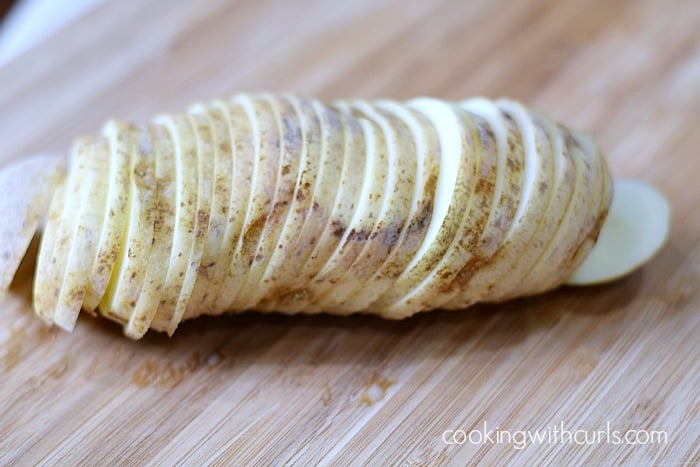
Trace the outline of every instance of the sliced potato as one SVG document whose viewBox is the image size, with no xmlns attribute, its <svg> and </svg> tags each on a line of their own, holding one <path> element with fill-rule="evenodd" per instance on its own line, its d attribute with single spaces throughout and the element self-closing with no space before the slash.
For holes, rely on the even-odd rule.
<svg viewBox="0 0 700 467">
<path fill-rule="evenodd" d="M 189 119 L 181 115 L 161 115 L 154 120 L 155 124 L 165 126 L 173 143 L 176 180 L 174 228 L 172 246 L 168 263 L 168 269 L 158 309 L 151 325 L 153 329 L 170 332 L 171 324 L 181 302 L 180 298 L 183 293 L 185 278 L 190 279 L 189 270 L 197 266 L 192 264 L 192 256 L 195 240 L 195 230 L 197 226 L 198 169 L 197 158 L 197 137 Z"/>
<path fill-rule="evenodd" d="M 229 129 L 229 136 L 231 140 L 232 174 L 232 185 L 229 209 L 229 217 L 222 243 L 223 255 L 219 261 L 223 268 L 217 275 L 220 284 L 213 289 L 210 299 L 211 304 L 206 309 L 214 313 L 227 310 L 234 296 L 237 291 L 245 270 L 238 267 L 242 237 L 243 227 L 249 215 L 249 210 L 254 192 L 253 182 L 258 166 L 255 155 L 258 146 L 253 124 L 248 113 L 240 102 L 215 101 L 212 105 L 220 111 Z"/>
<path fill-rule="evenodd" d="M 670 229 L 671 213 L 670 203 L 658 190 L 640 180 L 618 179 L 614 183 L 614 191 L 611 207 L 594 247 L 581 265 L 566 282 L 567 285 L 593 285 L 616 280 L 634 271 L 654 256 L 667 241 Z"/>
<path fill-rule="evenodd" d="M 513 252 L 513 244 L 516 239 L 511 232 L 518 227 L 515 223 L 516 215 L 521 204 L 525 162 L 524 149 L 519 130 L 512 119 L 506 119 L 504 114 L 493 102 L 491 106 L 476 109 L 472 105 L 470 110 L 484 119 L 494 133 L 499 159 L 507 168 L 503 188 L 508 194 L 503 203 L 499 205 L 498 222 L 506 232 L 499 246 L 488 263 L 479 268 L 476 274 L 470 275 L 466 284 L 459 285 L 463 289 L 468 289 L 472 291 L 468 296 L 463 297 L 458 294 L 441 306 L 449 309 L 462 308 L 479 299 L 491 290 L 517 259 Z M 460 280 L 459 275 L 453 280 Z"/>
<path fill-rule="evenodd" d="M 298 169 L 292 172 L 291 167 L 296 163 L 292 158 L 294 154 L 286 151 L 286 133 L 276 105 L 276 99 L 268 95 L 260 95 L 258 99 L 259 115 L 258 122 L 261 134 L 261 154 L 266 154 L 268 160 L 260 182 L 264 186 L 270 185 L 267 191 L 264 212 L 257 221 L 261 225 L 256 225 L 258 238 L 251 241 L 249 267 L 242 284 L 243 292 L 236 301 L 235 306 L 244 309 L 253 308 L 264 296 L 268 288 L 261 284 L 277 243 L 276 240 L 284 226 L 296 183 Z"/>
<path fill-rule="evenodd" d="M 142 290 L 147 269 L 148 257 L 153 241 L 155 199 L 154 194 L 155 176 L 154 167 L 153 143 L 147 130 L 134 127 L 132 133 L 134 144 L 131 155 L 130 166 L 129 199 L 127 214 L 127 223 L 123 246 L 120 251 L 110 283 L 100 305 L 100 309 L 126 318 L 124 324 L 128 326 Z"/>
<path fill-rule="evenodd" d="M 205 116 L 198 115 L 188 115 L 189 122 L 194 131 L 196 142 L 195 160 L 197 175 L 197 182 L 196 205 L 194 223 L 190 230 L 191 244 L 191 252 L 189 257 L 181 291 L 177 302 L 174 314 L 169 323 L 167 331 L 171 336 L 181 321 L 188 306 L 194 286 L 201 270 L 201 262 L 208 236 L 212 198 L 214 167 L 214 162 L 209 156 L 211 152 L 212 130 Z"/>
<path fill-rule="evenodd" d="M 155 176 L 153 231 L 153 242 L 149 251 L 142 289 L 135 306 L 124 329 L 125 334 L 134 339 L 140 339 L 148 330 L 159 306 L 166 277 L 172 249 L 175 217 L 176 183 L 174 151 L 172 141 L 167 131 L 164 127 L 156 125 L 149 125 L 148 130 L 153 146 L 153 153 Z"/>
<path fill-rule="evenodd" d="M 240 104 L 247 114 L 250 121 L 253 134 L 254 160 L 253 177 L 250 183 L 253 191 L 236 249 L 230 268 L 227 284 L 224 288 L 222 296 L 224 301 L 222 309 L 233 310 L 243 310 L 250 307 L 251 291 L 244 286 L 254 263 L 265 259 L 256 256 L 257 249 L 266 221 L 272 209 L 272 205 L 277 179 L 277 171 L 280 157 L 279 144 L 279 132 L 275 122 L 274 114 L 269 104 L 259 96 L 239 95 L 234 97 L 233 101 Z"/>
<path fill-rule="evenodd" d="M 587 219 L 582 217 L 581 230 L 584 234 L 584 239 L 579 245 L 572 258 L 559 269 L 548 289 L 560 285 L 567 280 L 574 271 L 578 269 L 593 248 L 610 208 L 613 192 L 612 179 L 609 174 L 607 165 L 602 154 L 588 136 L 575 130 L 570 130 L 571 138 L 588 159 L 594 168 L 593 175 L 597 179 L 592 185 L 596 193 L 591 202 L 592 208 Z"/>
<path fill-rule="evenodd" d="M 133 147 L 130 125 L 124 122 L 113 120 L 106 123 L 102 130 L 102 134 L 106 140 L 109 153 L 110 166 L 108 178 L 107 198 L 106 207 L 102 213 L 103 221 L 97 252 L 97 260 L 94 264 L 86 290 L 83 307 L 90 311 L 95 310 L 106 292 L 119 252 L 123 245 L 127 220 L 127 208 L 129 201 L 129 164 L 131 151 Z M 108 315 L 124 324 L 129 317 Z"/>
<path fill-rule="evenodd" d="M 323 279 L 318 279 L 317 274 L 336 257 L 335 252 L 342 247 L 342 237 L 353 216 L 357 206 L 363 184 L 362 178 L 366 161 L 366 147 L 362 128 L 357 120 L 344 113 L 327 108 L 323 112 L 333 112 L 339 126 L 338 137 L 325 144 L 321 155 L 321 165 L 326 176 L 337 177 L 337 181 L 327 187 L 335 191 L 333 199 L 328 210 L 328 220 L 317 242 L 313 245 L 309 254 L 304 256 L 301 268 L 292 281 L 277 287 L 268 299 L 264 300 L 259 306 L 268 310 L 283 309 L 287 312 L 303 311 L 322 287 Z M 297 232 L 293 239 L 295 244 L 303 226 L 303 220 L 299 221 L 305 212 L 294 209 L 296 202 L 295 198 L 288 223 L 285 227 L 285 233 Z M 280 255 L 279 262 L 283 265 L 285 258 L 285 244 L 287 237 L 282 235 L 278 244 Z M 278 281 L 283 278 L 279 268 L 275 276 Z"/>
<path fill-rule="evenodd" d="M 301 154 L 304 147 L 301 121 L 293 105 L 287 97 L 263 96 L 269 103 L 274 113 L 279 135 L 280 154 L 277 177 L 278 181 L 270 214 L 266 220 L 256 256 L 264 259 L 253 264 L 246 286 L 251 290 L 249 302 L 255 306 L 264 298 L 270 296 L 270 290 L 276 287 L 275 275 L 281 263 L 290 260 L 285 254 L 289 239 L 286 234 L 295 230 L 289 228 L 289 223 L 301 220 L 301 212 L 295 210 L 295 195 L 298 191 L 301 178 L 300 167 L 302 160 Z"/>
<path fill-rule="evenodd" d="M 352 218 L 344 230 L 335 250 L 322 268 L 309 284 L 305 284 L 309 302 L 304 308 L 304 312 L 314 312 L 327 311 L 343 314 L 347 311 L 328 308 L 328 296 L 346 285 L 347 272 L 366 248 L 366 244 L 371 241 L 370 236 L 379 220 L 378 215 L 383 203 L 383 197 L 387 184 L 388 161 L 385 138 L 380 128 L 372 122 L 355 114 L 350 106 L 342 103 L 337 103 L 334 107 L 347 115 L 358 119 L 363 129 L 366 146 L 366 161 L 362 187 Z"/>
<path fill-rule="evenodd" d="M 546 210 L 552 196 L 552 190 L 549 189 L 554 179 L 554 168 L 551 158 L 542 155 L 542 146 L 549 147 L 548 138 L 540 132 L 536 131 L 525 109 L 518 103 L 502 99 L 496 102 L 505 119 L 512 121 L 519 134 L 519 140 L 523 148 L 525 162 L 520 203 L 506 241 L 505 247 L 509 249 L 507 262 L 503 273 L 497 281 L 493 283 L 489 291 L 484 298 L 488 301 L 498 300 L 512 292 L 524 273 L 532 266 L 545 247 L 544 240 L 538 237 L 538 232 L 542 231 Z"/>
<path fill-rule="evenodd" d="M 277 310 L 279 301 L 294 297 L 303 302 L 307 294 L 297 293 L 295 288 L 305 286 L 307 281 L 303 280 L 299 273 L 312 249 L 304 249 L 304 232 L 309 216 L 314 215 L 314 188 L 319 175 L 326 144 L 321 126 L 321 117 L 310 100 L 296 96 L 286 96 L 298 117 L 302 143 L 298 176 L 295 185 L 290 213 L 286 220 L 273 256 L 263 280 L 268 280 L 268 287 L 274 290 L 267 299 L 257 304 L 255 309 L 264 310 Z"/>
<path fill-rule="evenodd" d="M 107 177 L 109 166 L 108 152 L 99 151 L 96 143 L 89 140 L 79 146 L 76 156 L 77 176 L 82 187 L 76 208 L 71 238 L 64 251 L 67 258 L 59 296 L 55 304 L 54 323 L 66 330 L 72 330 L 82 307 L 89 276 L 97 258 L 97 242 L 101 236 L 102 220 L 107 194 L 105 185 L 101 184 Z"/>
<path fill-rule="evenodd" d="M 339 291 L 327 305 L 329 309 L 343 310 L 346 314 L 353 310 L 363 310 L 388 288 L 403 269 L 419 246 L 422 239 L 420 232 L 415 239 L 416 230 L 412 230 L 409 242 L 405 242 L 409 224 L 415 222 L 418 197 L 415 180 L 417 169 L 417 157 L 415 144 L 409 128 L 391 115 L 365 101 L 356 101 L 351 104 L 353 109 L 365 118 L 375 123 L 383 132 L 387 150 L 388 165 L 386 190 L 383 195 L 383 203 L 377 217 L 377 223 L 369 237 L 378 241 L 368 242 L 362 254 L 357 258 L 346 274 L 353 278 L 345 287 L 339 288 Z M 371 288 L 365 285 L 372 284 Z"/>
<path fill-rule="evenodd" d="M 503 243 L 515 217 L 520 197 L 520 181 L 522 169 L 522 161 L 518 163 L 516 155 L 509 154 L 508 145 L 508 134 L 499 109 L 492 100 L 481 98 L 473 98 L 460 103 L 460 106 L 474 117 L 479 130 L 483 153 L 482 157 L 485 161 L 485 167 L 495 169 L 495 185 L 493 189 L 492 203 L 486 225 L 476 246 L 478 259 L 465 265 L 454 278 L 450 287 L 452 291 L 440 306 L 448 309 L 465 308 L 478 300 L 484 293 L 484 285 L 493 274 L 486 274 L 483 265 L 489 262 L 495 263 L 497 255 L 503 251 Z"/>
<path fill-rule="evenodd" d="M 535 285 L 541 282 L 540 278 L 544 275 L 551 277 L 560 263 L 556 256 L 559 249 L 560 230 L 565 230 L 570 223 L 566 219 L 576 190 L 577 170 L 577 164 L 570 152 L 566 149 L 564 140 L 556 125 L 549 119 L 536 113 L 531 112 L 531 116 L 537 128 L 545 132 L 550 143 L 551 155 L 555 169 L 555 177 L 553 183 L 553 195 L 546 213 L 544 228 L 548 230 L 544 249 L 530 270 L 523 274 L 520 281 L 515 288 L 519 290 L 530 290 L 539 286 Z M 562 235 L 574 235 L 571 230 Z M 510 293 L 503 297 L 511 297 Z"/>
<path fill-rule="evenodd" d="M 573 184 L 573 192 L 566 211 L 569 215 L 563 217 L 556 233 L 550 241 L 551 250 L 549 263 L 543 262 L 537 274 L 528 286 L 528 294 L 551 289 L 561 284 L 575 267 L 571 265 L 582 242 L 589 233 L 588 220 L 593 213 L 598 211 L 601 196 L 592 192 L 600 190 L 600 182 L 596 173 L 591 170 L 591 161 L 586 157 L 572 139 L 568 130 L 557 125 L 557 131 L 563 143 L 563 150 L 567 152 L 574 161 L 576 175 Z M 579 214 L 570 215 L 575 212 Z"/>
<path fill-rule="evenodd" d="M 89 142 L 88 138 L 78 138 L 72 146 L 69 158 L 69 166 L 73 168 L 68 173 L 62 202 L 55 201 L 51 209 L 59 209 L 58 215 L 50 213 L 48 222 L 56 226 L 48 226 L 44 234 L 46 241 L 41 245 L 35 284 L 35 310 L 37 314 L 49 323 L 53 325 L 56 308 L 56 304 L 59 299 L 67 265 L 71 242 L 84 186 L 80 181 L 86 170 L 84 158 L 77 157 Z M 48 259 L 44 259 L 44 255 L 48 255 Z"/>
<path fill-rule="evenodd" d="M 201 150 L 205 158 L 209 158 L 213 172 L 211 182 L 211 205 L 206 209 L 209 213 L 209 224 L 205 239 L 199 270 L 184 316 L 189 316 L 196 310 L 203 310 L 213 288 L 220 284 L 220 280 L 215 284 L 215 278 L 221 277 L 218 271 L 223 271 L 223 265 L 221 261 L 221 246 L 228 221 L 232 186 L 231 182 L 232 160 L 228 126 L 223 116 L 214 109 L 210 109 L 203 104 L 196 104 L 190 107 L 189 112 L 199 118 L 205 119 L 208 126 L 211 130 L 211 140 L 203 143 Z"/>
<path fill-rule="evenodd" d="M 415 155 L 415 171 L 412 182 L 414 189 L 408 221 L 402 232 L 405 236 L 400 243 L 399 248 L 393 255 L 392 259 L 383 266 L 389 274 L 384 273 L 384 281 L 391 279 L 389 283 L 385 283 L 386 287 L 378 284 L 378 293 L 374 300 L 392 286 L 394 279 L 404 271 L 409 262 L 413 261 L 416 252 L 424 242 L 432 215 L 435 186 L 438 177 L 440 150 L 440 146 L 437 134 L 432 126 L 423 115 L 396 102 L 386 101 L 378 101 L 375 106 L 398 127 L 397 132 L 400 143 L 403 147 L 402 151 L 412 151 Z M 371 302 L 365 304 L 364 309 L 370 306 Z M 425 131 L 428 127 L 432 131 Z"/>
<path fill-rule="evenodd" d="M 53 313 L 52 298 L 56 298 L 60 292 L 59 285 L 52 279 L 55 277 L 54 270 L 56 266 L 54 252 L 60 228 L 60 221 L 65 203 L 66 183 L 60 183 L 57 187 L 49 208 L 46 225 L 42 236 L 38 253 L 33 288 L 33 307 L 37 315 L 49 324 L 53 325 Z"/>
<path fill-rule="evenodd" d="M 413 313 L 428 306 L 435 307 L 447 299 L 451 291 L 450 282 L 467 263 L 475 259 L 475 248 L 489 215 L 490 200 L 495 183 L 495 172 L 491 168 L 493 161 L 490 153 L 484 157 L 479 131 L 472 117 L 460 107 L 450 105 L 447 111 L 452 112 L 458 122 L 460 132 L 455 135 L 458 139 L 449 140 L 445 138 L 443 147 L 454 152 L 468 168 L 467 178 L 458 180 L 456 190 L 465 190 L 455 235 L 449 243 L 446 251 L 426 277 L 404 297 L 387 309 L 393 318 L 397 314 Z"/>
<path fill-rule="evenodd" d="M 64 178 L 65 165 L 64 158 L 59 155 L 38 155 L 14 162 L 0 170 L 0 242 L 0 300 L 4 297 L 21 262 L 38 228 L 42 218 L 46 215 L 57 188 Z"/>
<path fill-rule="evenodd" d="M 468 149 L 465 145 L 469 136 L 460 121 L 459 115 L 452 105 L 435 99 L 422 98 L 409 101 L 408 107 L 423 114 L 429 123 L 426 132 L 436 131 L 439 141 L 439 171 L 433 197 L 433 213 L 423 242 L 409 264 L 390 289 L 379 298 L 372 306 L 378 313 L 388 318 L 397 318 L 410 315 L 425 307 L 422 301 L 425 297 L 423 292 L 416 293 L 432 282 L 431 274 L 435 271 L 457 236 L 475 186 L 478 158 L 465 156 Z M 459 262 L 463 257 L 454 257 L 454 261 Z"/>
</svg>

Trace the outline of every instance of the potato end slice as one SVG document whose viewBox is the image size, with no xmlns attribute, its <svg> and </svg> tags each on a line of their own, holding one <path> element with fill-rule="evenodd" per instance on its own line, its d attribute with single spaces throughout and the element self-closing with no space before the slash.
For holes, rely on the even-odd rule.
<svg viewBox="0 0 700 467">
<path fill-rule="evenodd" d="M 655 188 L 643 182 L 629 179 L 617 179 L 614 184 L 614 194 L 609 213 L 603 225 L 595 245 L 585 260 L 566 282 L 566 285 L 582 286 L 600 284 L 616 280 L 631 273 L 649 261 L 662 247 L 668 239 L 671 217 L 671 207 L 664 195 Z"/>
<path fill-rule="evenodd" d="M 62 181 L 65 174 L 65 159 L 59 154 L 42 154 L 20 160 L 0 169 L 0 241 L 0 300 L 7 294 L 9 287 L 20 264 L 42 219 L 48 210 L 50 202 L 56 189 Z"/>
</svg>

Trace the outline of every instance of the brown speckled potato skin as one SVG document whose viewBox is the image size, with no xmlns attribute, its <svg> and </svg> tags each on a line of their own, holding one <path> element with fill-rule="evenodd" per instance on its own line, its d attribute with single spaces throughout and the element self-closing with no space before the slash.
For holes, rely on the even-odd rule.
<svg viewBox="0 0 700 467">
<path fill-rule="evenodd" d="M 420 105 L 387 101 L 347 101 L 328 105 L 313 99 L 290 95 L 238 95 L 230 99 L 193 106 L 186 114 L 161 116 L 144 128 L 118 121 L 107 125 L 102 135 L 85 141 L 94 151 L 104 194 L 104 230 L 80 233 L 95 236 L 94 271 L 82 283 L 83 308 L 123 324 L 127 335 L 137 339 L 151 329 L 173 333 L 181 321 L 201 315 L 252 310 L 292 313 L 374 313 L 394 320 L 435 308 L 460 309 L 480 301 L 497 302 L 516 296 L 542 292 L 560 285 L 586 257 L 599 233 L 611 202 L 612 182 L 603 157 L 588 138 L 508 100 L 434 104 L 441 114 L 459 124 L 459 139 L 447 140 Z M 80 188 L 71 173 L 83 162 L 78 153 L 49 213 L 47 232 L 61 232 L 58 245 L 51 237 L 41 245 L 39 265 L 67 252 L 66 230 L 73 218 L 61 207 L 80 204 L 69 198 Z M 39 269 L 35 301 L 43 318 L 53 321 L 49 291 L 59 294 L 56 275 L 64 272 L 54 268 Z M 440 186 L 441 157 L 449 151 L 457 155 L 454 188 Z M 131 222 L 148 224 L 149 230 L 138 238 L 128 233 Z M 435 211 L 439 198 L 445 209 L 440 219 Z M 114 282 L 122 265 L 124 280 Z M 143 199 L 130 199 L 131 191 Z"/>
</svg>

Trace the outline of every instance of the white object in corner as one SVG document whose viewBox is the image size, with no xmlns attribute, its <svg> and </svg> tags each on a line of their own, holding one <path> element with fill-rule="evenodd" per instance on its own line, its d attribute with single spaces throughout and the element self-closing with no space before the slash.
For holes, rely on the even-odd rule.
<svg viewBox="0 0 700 467">
<path fill-rule="evenodd" d="M 45 0 L 22 0 L 13 7 L 0 25 L 0 67 L 33 47 L 68 23 L 87 12 L 104 0 L 73 0 L 67 1 Z"/>
</svg>

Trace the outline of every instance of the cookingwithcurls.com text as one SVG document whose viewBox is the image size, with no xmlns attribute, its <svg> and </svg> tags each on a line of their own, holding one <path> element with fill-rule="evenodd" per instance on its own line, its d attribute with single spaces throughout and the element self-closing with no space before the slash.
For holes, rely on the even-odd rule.
<svg viewBox="0 0 700 467">
<path fill-rule="evenodd" d="M 485 420 L 481 426 L 469 430 L 459 429 L 447 429 L 442 434 L 442 439 L 445 444 L 452 445 L 462 445 L 467 444 L 478 445 L 491 444 L 510 445 L 515 449 L 520 450 L 530 445 L 559 444 L 584 445 L 604 444 L 623 445 L 636 445 L 667 444 L 669 436 L 665 430 L 630 429 L 617 429 L 610 422 L 606 422 L 606 426 L 599 429 L 577 429 L 567 427 L 564 422 L 541 429 L 531 430 L 514 430 L 504 429 L 499 426 L 492 426 Z"/>
</svg>

